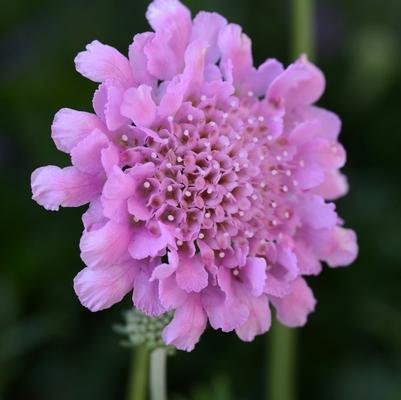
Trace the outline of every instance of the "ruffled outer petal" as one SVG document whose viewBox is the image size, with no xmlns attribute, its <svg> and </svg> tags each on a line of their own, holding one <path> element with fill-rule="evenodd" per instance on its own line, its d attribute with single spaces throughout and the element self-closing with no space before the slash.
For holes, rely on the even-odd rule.
<svg viewBox="0 0 401 400">
<path fill-rule="evenodd" d="M 246 301 L 249 311 L 249 315 L 245 323 L 235 330 L 239 338 L 244 341 L 250 341 L 254 340 L 255 336 L 260 335 L 268 331 L 271 325 L 271 316 L 268 299 L 266 295 L 262 295 L 258 297 L 244 296 L 244 300 Z"/>
<path fill-rule="evenodd" d="M 280 103 L 280 99 L 284 100 L 286 108 L 289 108 L 300 105 L 310 105 L 319 99 L 323 92 L 325 87 L 325 80 L 321 71 L 315 66 L 307 61 L 306 57 L 304 56 L 291 65 L 271 83 L 267 93 L 267 98 L 270 103 L 275 104 Z"/>
<path fill-rule="evenodd" d="M 58 211 L 59 207 L 77 207 L 85 204 L 89 202 L 101 191 L 102 179 L 98 177 L 84 173 L 73 167 L 67 167 L 62 169 L 56 166 L 47 166 L 36 169 L 31 176 L 32 197 L 36 202 L 48 210 L 54 211 Z"/>
<path fill-rule="evenodd" d="M 79 53 L 75 59 L 76 68 L 79 73 L 90 80 L 100 83 L 110 79 L 116 80 L 127 86 L 132 83 L 132 75 L 130 65 L 127 58 L 114 48 L 108 45 L 105 45 L 96 40 L 86 46 L 86 50 Z"/>
<path fill-rule="evenodd" d="M 84 231 L 80 242 L 81 256 L 82 259 L 88 267 L 106 269 L 110 267 L 126 254 L 127 249 L 131 236 L 131 232 L 129 226 L 124 224 L 119 224 L 109 220 L 104 226 L 96 230 Z"/>
<path fill-rule="evenodd" d="M 178 349 L 186 351 L 192 351 L 206 327 L 207 319 L 206 315 L 202 307 L 199 294 L 190 294 L 184 303 L 176 309 L 173 320 L 166 327 L 163 331 L 163 339 L 166 344 L 174 344 Z"/>
<path fill-rule="evenodd" d="M 71 159 L 73 165 L 83 172 L 94 175 L 103 171 L 102 158 L 102 150 L 108 146 L 110 142 L 106 136 L 101 131 L 97 129 L 93 131 L 73 148 L 71 152 Z"/>
<path fill-rule="evenodd" d="M 99 118 L 94 114 L 67 108 L 63 108 L 57 112 L 54 118 L 51 129 L 52 133 L 52 138 L 57 148 L 63 152 L 70 153 L 73 148 L 92 131 L 96 129 L 103 130 L 103 125 Z"/>
<path fill-rule="evenodd" d="M 158 287 L 159 283 L 155 281 L 150 281 L 150 274 L 146 265 L 138 274 L 135 279 L 134 285 L 133 300 L 134 305 L 145 314 L 151 316 L 157 316 L 162 314 L 166 311 L 160 302 L 159 297 L 158 291 Z"/>
<path fill-rule="evenodd" d="M 204 264 L 199 256 L 188 257 L 185 255 L 180 255 L 178 265 L 176 272 L 176 277 L 177 283 L 179 287 L 187 292 L 199 292 L 203 289 L 208 285 L 208 274 L 205 269 Z"/>
<path fill-rule="evenodd" d="M 148 127 L 152 125 L 156 116 L 156 105 L 152 98 L 152 87 L 145 85 L 141 85 L 137 88 L 130 88 L 124 93 L 123 100 L 121 107 L 121 114 L 130 119 L 138 126 Z"/>
<path fill-rule="evenodd" d="M 298 278 L 294 283 L 290 294 L 282 298 L 270 297 L 272 303 L 276 309 L 277 315 L 277 319 L 285 325 L 291 327 L 297 327 L 305 325 L 309 313 L 313 312 L 316 304 L 316 301 L 311 290 L 302 278 Z"/>
<path fill-rule="evenodd" d="M 134 261 L 130 260 L 123 263 L 117 264 L 106 270 L 99 270 L 86 267 L 78 273 L 74 280 L 74 289 L 81 303 L 90 310 L 94 312 L 109 308 L 116 303 L 122 300 L 127 293 L 132 290 L 135 276 L 139 271 L 139 265 Z"/>
</svg>

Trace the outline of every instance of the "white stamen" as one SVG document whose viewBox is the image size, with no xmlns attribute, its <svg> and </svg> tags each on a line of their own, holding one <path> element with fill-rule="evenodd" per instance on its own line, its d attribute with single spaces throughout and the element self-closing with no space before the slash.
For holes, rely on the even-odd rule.
<svg viewBox="0 0 401 400">
<path fill-rule="evenodd" d="M 219 254 L 220 259 L 221 258 L 224 258 L 225 256 L 225 254 L 222 250 Z"/>
<path fill-rule="evenodd" d="M 143 185 L 145 189 L 146 187 L 146 189 L 150 188 L 151 184 L 147 181 L 145 181 Z"/>
<path fill-rule="evenodd" d="M 254 120 L 253 118 L 248 118 L 248 122 L 249 124 L 253 124 Z"/>
<path fill-rule="evenodd" d="M 279 163 L 282 159 L 282 157 L 278 155 L 279 156 L 276 156 L 277 161 L 279 161 Z"/>
<path fill-rule="evenodd" d="M 277 220 L 273 219 L 271 222 L 271 223 L 273 226 L 277 226 Z"/>
<path fill-rule="evenodd" d="M 200 234 L 199 232 L 198 238 L 200 239 L 204 239 L 205 235 L 201 232 Z"/>
<path fill-rule="evenodd" d="M 253 194 L 252 197 L 253 200 L 257 200 L 257 198 L 258 198 L 256 194 Z"/>
<path fill-rule="evenodd" d="M 183 158 L 179 156 L 177 158 L 177 162 L 181 163 L 183 160 Z"/>
<path fill-rule="evenodd" d="M 184 136 L 188 137 L 189 135 L 189 131 L 187 130 L 185 130 L 183 134 Z"/>
<path fill-rule="evenodd" d="M 272 135 L 268 135 L 267 138 L 268 141 L 270 141 L 274 138 L 273 137 Z"/>
<path fill-rule="evenodd" d="M 258 142 L 258 138 L 254 137 L 253 140 L 254 143 L 257 143 Z"/>
<path fill-rule="evenodd" d="M 226 119 L 228 118 L 228 113 L 223 113 L 223 118 Z"/>
<path fill-rule="evenodd" d="M 263 116 L 259 116 L 258 119 L 259 122 L 264 122 L 264 117 Z"/>
<path fill-rule="evenodd" d="M 211 155 L 208 155 L 207 158 L 207 160 L 211 161 L 213 158 Z"/>
<path fill-rule="evenodd" d="M 189 121 L 193 121 L 194 118 L 192 114 L 188 114 L 187 118 L 188 120 Z"/>
<path fill-rule="evenodd" d="M 274 168 L 271 172 L 271 173 L 273 176 L 277 175 L 278 171 L 275 169 Z"/>
<path fill-rule="evenodd" d="M 170 115 L 170 117 L 169 115 L 167 119 L 169 122 L 173 122 L 174 118 L 174 117 Z"/>
<path fill-rule="evenodd" d="M 230 103 L 231 106 L 234 107 L 235 107 L 237 103 L 236 102 L 235 100 L 232 100 Z"/>
<path fill-rule="evenodd" d="M 182 246 L 183 245 L 183 241 L 182 240 L 178 240 L 177 243 L 178 246 Z"/>
<path fill-rule="evenodd" d="M 240 273 L 240 272 L 238 268 L 234 268 L 232 272 L 234 276 L 238 276 Z"/>
<path fill-rule="evenodd" d="M 202 95 L 201 97 L 201 101 L 206 101 L 207 100 L 207 96 L 206 95 Z"/>
<path fill-rule="evenodd" d="M 266 187 L 266 183 L 265 182 L 261 182 L 260 185 L 261 188 L 265 188 Z"/>
<path fill-rule="evenodd" d="M 173 190 L 173 186 L 172 185 L 168 185 L 167 188 L 167 190 L 168 192 L 172 192 Z"/>
<path fill-rule="evenodd" d="M 287 170 L 286 173 L 286 174 L 289 178 L 292 174 L 291 170 Z"/>
<path fill-rule="evenodd" d="M 284 193 L 288 192 L 288 186 L 284 185 L 283 184 L 282 188 L 281 188 Z"/>
<path fill-rule="evenodd" d="M 127 142 L 128 140 L 128 136 L 124 134 L 124 135 L 121 136 L 122 141 Z"/>
<path fill-rule="evenodd" d="M 265 158 L 264 155 L 260 155 L 259 158 L 262 162 Z"/>
<path fill-rule="evenodd" d="M 275 201 L 271 201 L 270 205 L 271 205 L 272 208 L 276 208 L 277 207 L 277 203 Z"/>
<path fill-rule="evenodd" d="M 248 94 L 249 97 L 253 97 L 254 94 L 253 91 L 249 91 Z"/>
<path fill-rule="evenodd" d="M 190 191 L 186 191 L 185 194 L 186 197 L 191 197 L 191 192 Z"/>
<path fill-rule="evenodd" d="M 284 216 L 287 220 L 288 219 L 290 218 L 290 214 L 287 210 L 284 214 Z"/>
<path fill-rule="evenodd" d="M 157 153 L 153 152 L 152 151 L 151 156 L 154 160 L 155 159 L 157 158 Z"/>
<path fill-rule="evenodd" d="M 217 125 L 214 121 L 210 121 L 212 122 L 209 122 L 209 124 L 211 127 L 215 127 Z"/>
<path fill-rule="evenodd" d="M 214 191 L 213 190 L 212 188 L 208 188 L 207 191 L 208 194 L 210 194 Z"/>
<path fill-rule="evenodd" d="M 242 218 L 244 215 L 244 211 L 240 210 L 242 211 L 239 211 L 239 214 Z"/>
<path fill-rule="evenodd" d="M 212 215 L 208 212 L 206 213 L 205 214 L 205 218 L 210 218 L 211 216 Z"/>
<path fill-rule="evenodd" d="M 239 140 L 241 139 L 241 136 L 240 135 L 236 135 L 236 139 Z"/>
<path fill-rule="evenodd" d="M 170 222 L 173 222 L 175 218 L 174 217 L 174 216 L 170 214 L 171 215 L 167 215 L 169 216 L 167 217 Z"/>
<path fill-rule="evenodd" d="M 169 161 L 166 165 L 167 168 L 172 168 L 172 165 Z"/>
</svg>

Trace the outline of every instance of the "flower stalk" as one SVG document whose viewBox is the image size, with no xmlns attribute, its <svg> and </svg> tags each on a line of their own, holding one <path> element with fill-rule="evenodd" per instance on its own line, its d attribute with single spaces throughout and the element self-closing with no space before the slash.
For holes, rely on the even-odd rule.
<svg viewBox="0 0 401 400">
<path fill-rule="evenodd" d="M 148 349 L 144 346 L 137 346 L 133 352 L 132 362 L 130 374 L 128 382 L 127 400 L 147 400 L 148 375 L 149 353 Z"/>
<path fill-rule="evenodd" d="M 150 388 L 151 400 L 167 400 L 167 393 L 166 372 L 167 356 L 167 352 L 165 348 L 158 348 L 153 350 L 150 356 Z"/>
</svg>

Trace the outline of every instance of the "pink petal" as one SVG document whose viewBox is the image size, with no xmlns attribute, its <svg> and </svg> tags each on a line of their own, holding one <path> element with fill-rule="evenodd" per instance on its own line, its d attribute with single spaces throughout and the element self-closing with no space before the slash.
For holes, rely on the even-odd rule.
<svg viewBox="0 0 401 400">
<path fill-rule="evenodd" d="M 90 202 L 89 207 L 86 212 L 82 215 L 82 219 L 84 226 L 85 230 L 89 231 L 93 229 L 97 229 L 104 225 L 107 221 L 103 214 L 103 208 L 100 200 L 101 199 L 97 198 Z"/>
<path fill-rule="evenodd" d="M 119 51 L 109 45 L 105 45 L 96 40 L 86 46 L 86 50 L 79 53 L 75 59 L 75 63 L 77 71 L 90 80 L 101 83 L 109 79 L 114 79 L 125 85 L 132 83 L 132 75 L 130 65 L 126 57 L 122 55 Z"/>
<path fill-rule="evenodd" d="M 341 227 L 335 227 L 331 233 L 330 249 L 325 259 L 330 267 L 348 266 L 354 262 L 357 256 L 358 252 L 358 247 L 357 240 L 355 232 L 349 229 L 345 229 Z"/>
<path fill-rule="evenodd" d="M 159 297 L 162 304 L 167 310 L 171 310 L 181 306 L 183 304 L 184 304 L 189 295 L 177 285 L 176 279 L 173 275 L 172 275 L 159 281 Z"/>
<path fill-rule="evenodd" d="M 141 84 L 145 84 L 153 87 L 156 82 L 156 78 L 154 77 L 148 72 L 147 67 L 148 60 L 145 54 L 144 49 L 146 45 L 150 40 L 154 38 L 154 33 L 148 32 L 135 35 L 133 42 L 129 47 L 129 60 L 131 67 L 134 80 L 137 85 Z"/>
<path fill-rule="evenodd" d="M 151 233 L 146 227 L 136 230 L 129 245 L 128 251 L 133 258 L 140 260 L 149 257 L 153 257 L 157 256 L 160 251 L 164 249 L 170 244 L 172 243 L 173 238 L 165 228 L 160 223 L 160 231 L 156 234 Z"/>
<path fill-rule="evenodd" d="M 144 270 L 141 270 L 135 279 L 134 285 L 133 300 L 135 307 L 142 311 L 145 314 L 151 316 L 157 316 L 163 314 L 166 310 L 161 304 L 159 299 L 158 290 L 158 282 L 150 282 L 150 276 L 148 272 Z"/>
<path fill-rule="evenodd" d="M 337 222 L 337 215 L 335 211 L 335 205 L 332 203 L 325 203 L 323 199 L 319 196 L 310 194 L 305 194 L 300 202 L 298 206 L 298 214 L 301 219 L 305 225 L 312 227 L 314 229 L 319 229 L 328 228 L 334 226 Z"/>
<path fill-rule="evenodd" d="M 73 165 L 83 172 L 94 174 L 101 172 L 103 169 L 101 157 L 102 151 L 109 143 L 108 139 L 100 130 L 96 129 L 86 137 L 79 142 L 71 151 L 71 157 Z"/>
<path fill-rule="evenodd" d="M 89 113 L 66 108 L 63 108 L 57 112 L 54 118 L 51 129 L 52 133 L 52 138 L 57 148 L 62 151 L 68 153 L 84 138 L 95 129 L 103 129 L 103 125 L 99 118 L 94 114 Z"/>
<path fill-rule="evenodd" d="M 119 260 L 122 256 L 126 254 L 131 235 L 130 227 L 128 225 L 120 224 L 109 220 L 104 226 L 96 230 L 84 231 L 80 242 L 81 256 L 82 259 L 88 267 L 106 269 L 110 267 Z"/>
<path fill-rule="evenodd" d="M 267 97 L 268 101 L 276 103 L 280 99 L 284 99 L 286 108 L 290 108 L 297 105 L 308 105 L 313 103 L 319 99 L 324 90 L 325 84 L 325 80 L 321 71 L 311 63 L 308 62 L 305 57 L 302 57 L 291 65 L 271 83 L 267 93 Z"/>
<path fill-rule="evenodd" d="M 348 184 L 346 176 L 340 172 L 336 170 L 331 170 L 326 172 L 324 181 L 317 187 L 313 188 L 312 192 L 322 197 L 326 200 L 335 200 L 345 195 L 348 191 Z"/>
<path fill-rule="evenodd" d="M 134 192 L 135 188 L 133 179 L 128 173 L 124 173 L 119 167 L 115 166 L 109 175 L 103 188 L 102 197 L 101 199 L 104 210 L 104 215 L 110 219 L 118 222 L 122 222 L 128 218 L 127 200 Z"/>
<path fill-rule="evenodd" d="M 260 335 L 268 331 L 271 325 L 271 316 L 268 299 L 266 295 L 262 295 L 258 297 L 246 297 L 249 311 L 249 315 L 247 321 L 243 325 L 236 329 L 236 332 L 239 338 L 244 341 L 250 341 L 254 340 L 255 336 Z"/>
<path fill-rule="evenodd" d="M 287 296 L 280 298 L 271 297 L 271 301 L 276 309 L 278 320 L 285 325 L 291 327 L 299 327 L 305 325 L 308 315 L 315 310 L 316 301 L 311 290 L 302 278 L 298 278 L 294 283 L 291 293 Z"/>
<path fill-rule="evenodd" d="M 256 96 L 264 96 L 268 88 L 273 80 L 283 72 L 283 67 L 281 63 L 274 59 L 267 59 L 257 70 L 253 67 L 240 85 L 241 91 L 243 94 L 247 94 L 251 92 Z"/>
<path fill-rule="evenodd" d="M 48 210 L 57 211 L 60 206 L 65 207 L 77 207 L 85 204 L 89 202 L 100 192 L 102 183 L 99 178 L 82 172 L 74 167 L 67 167 L 62 169 L 56 166 L 47 166 L 36 169 L 31 176 L 32 197 L 36 202 Z"/>
<path fill-rule="evenodd" d="M 221 31 L 218 39 L 218 43 L 222 57 L 221 63 L 224 66 L 227 62 L 231 62 L 233 69 L 232 71 L 235 85 L 240 84 L 243 78 L 247 76 L 252 69 L 253 63 L 251 48 L 251 41 L 247 35 L 243 33 L 241 27 L 235 24 L 227 24 Z"/>
<path fill-rule="evenodd" d="M 224 332 L 229 332 L 241 326 L 247 321 L 249 314 L 248 308 L 237 299 L 227 300 L 226 297 L 222 291 L 216 287 L 209 286 L 206 290 L 202 292 L 202 304 L 208 316 L 211 325 L 215 330 L 220 329 Z"/>
<path fill-rule="evenodd" d="M 131 261 L 114 265 L 110 268 L 106 270 L 96 270 L 89 268 L 85 268 L 78 273 L 74 280 L 74 289 L 81 303 L 90 310 L 94 312 L 109 308 L 116 303 L 122 300 L 127 293 L 132 290 L 135 276 L 139 270 L 139 266 Z"/>
<path fill-rule="evenodd" d="M 207 318 L 200 301 L 199 295 L 193 293 L 180 307 L 176 309 L 173 320 L 167 325 L 162 334 L 164 342 L 167 344 L 174 344 L 178 349 L 186 351 L 192 351 L 195 345 L 199 340 L 201 335 L 206 328 Z"/>
<path fill-rule="evenodd" d="M 151 74 L 162 80 L 169 80 L 175 75 L 181 72 L 183 67 L 185 50 L 189 40 L 192 24 L 190 11 L 181 3 L 177 0 L 155 0 L 149 5 L 146 16 L 151 26 L 156 32 L 155 36 L 145 47 L 145 53 L 148 59 L 148 69 Z"/>
<path fill-rule="evenodd" d="M 123 99 L 124 87 L 117 81 L 107 80 L 99 86 L 94 95 L 93 102 L 93 106 L 98 116 L 105 122 L 108 129 L 114 131 L 129 123 L 129 119 L 122 115 L 121 114 L 120 109 Z"/>
<path fill-rule="evenodd" d="M 142 85 L 137 88 L 130 88 L 124 93 L 123 100 L 121 107 L 121 114 L 130 119 L 138 126 L 142 126 L 147 127 L 151 126 L 154 121 L 156 114 L 156 106 L 152 98 L 152 87 L 146 85 Z"/>
<path fill-rule="evenodd" d="M 314 120 L 319 122 L 320 128 L 318 135 L 322 137 L 333 141 L 337 140 L 341 129 L 341 121 L 338 116 L 334 113 L 330 111 L 314 106 L 310 106 L 312 107 L 307 107 L 302 110 L 302 114 L 305 119 L 310 120 Z"/>
<path fill-rule="evenodd" d="M 226 19 L 217 13 L 213 13 L 201 11 L 196 16 L 193 21 L 192 34 L 191 41 L 195 41 L 199 40 L 203 41 L 207 43 L 208 47 L 206 58 L 206 62 L 214 64 L 218 61 L 220 54 L 217 41 L 219 36 L 220 31 L 224 28 L 227 23 Z"/>
<path fill-rule="evenodd" d="M 256 297 L 260 296 L 263 292 L 265 287 L 266 275 L 266 263 L 265 259 L 258 257 L 249 257 L 245 265 L 241 270 L 241 279 L 249 288 L 252 295 Z"/>
<path fill-rule="evenodd" d="M 204 264 L 199 256 L 188 257 L 182 254 L 179 254 L 179 262 L 178 267 L 176 271 L 176 277 L 177 283 L 179 287 L 187 292 L 199 292 L 203 289 L 208 285 L 208 273 L 206 272 Z"/>
</svg>

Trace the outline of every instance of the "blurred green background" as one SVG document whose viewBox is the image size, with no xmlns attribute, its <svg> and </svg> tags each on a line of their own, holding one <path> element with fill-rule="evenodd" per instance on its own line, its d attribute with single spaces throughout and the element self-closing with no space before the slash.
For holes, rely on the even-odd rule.
<svg viewBox="0 0 401 400">
<path fill-rule="evenodd" d="M 107 400 L 124 398 L 130 358 L 129 352 L 119 346 L 119 338 L 112 330 L 112 324 L 122 320 L 121 312 L 129 306 L 129 299 L 106 312 L 91 314 L 80 305 L 72 290 L 72 278 L 82 267 L 78 249 L 82 209 L 63 209 L 58 213 L 48 213 L 30 200 L 30 173 L 36 167 L 47 164 L 68 165 L 67 156 L 57 151 L 50 138 L 50 127 L 54 113 L 63 106 L 90 111 L 92 92 L 96 86 L 74 72 L 73 58 L 86 44 L 96 38 L 125 52 L 134 34 L 148 29 L 144 16 L 148 1 L 142 0 L 17 0 L 10 2 L 2 0 L 0 18 L 0 208 L 1 212 L 0 293 L 0 399 L 15 400 Z M 351 186 L 351 194 L 337 203 L 340 213 L 359 236 L 360 256 L 351 269 L 325 270 L 321 277 L 309 279 L 319 303 L 307 326 L 298 332 L 298 399 L 332 399 L 397 400 L 401 399 L 401 128 L 401 2 L 397 0 L 317 0 L 317 61 L 327 76 L 327 91 L 320 104 L 339 113 L 343 121 L 342 141 L 348 150 L 347 172 Z M 192 354 L 179 353 L 169 361 L 169 389 L 173 399 L 263 400 L 266 382 L 267 335 L 247 344 L 240 342 L 234 335 L 208 331 Z M 201 9 L 216 10 L 232 21 L 241 24 L 253 40 L 256 62 L 268 57 L 276 57 L 286 63 L 290 62 L 290 5 L 287 1 L 257 0 L 186 0 L 194 13 Z"/>
</svg>

